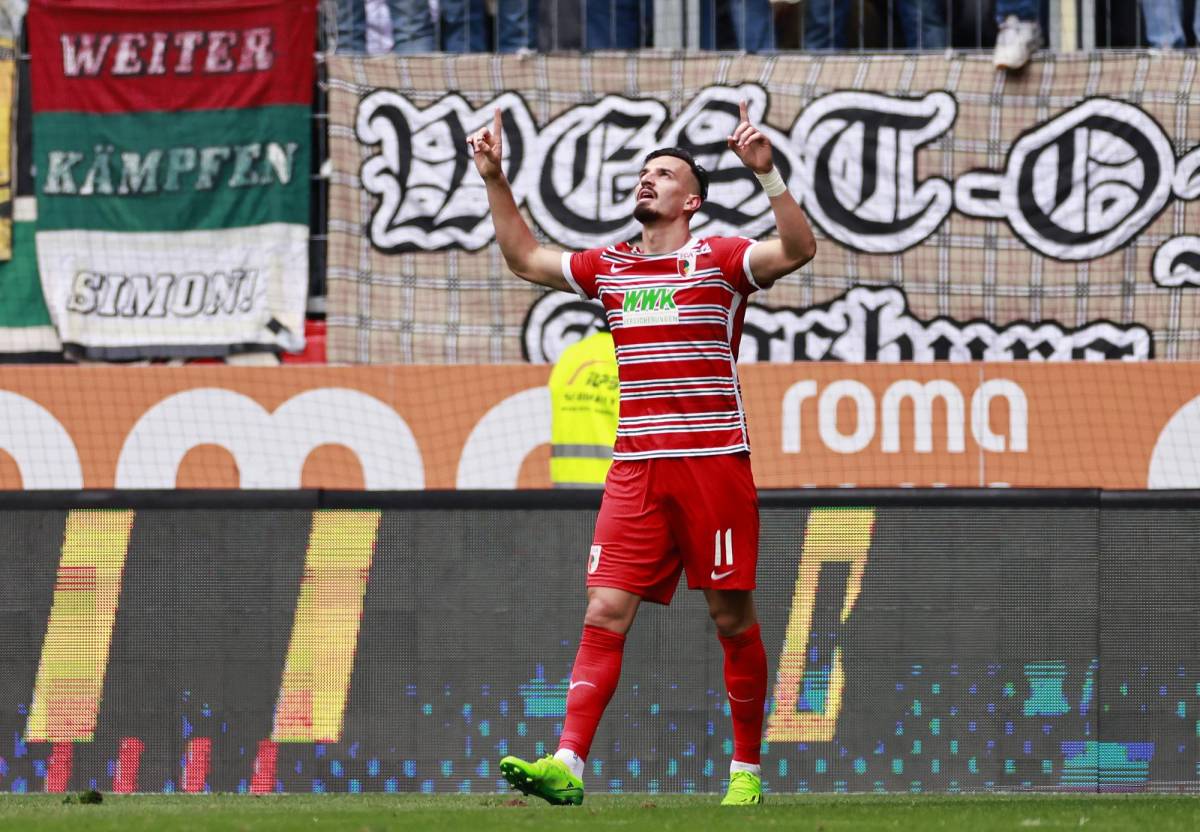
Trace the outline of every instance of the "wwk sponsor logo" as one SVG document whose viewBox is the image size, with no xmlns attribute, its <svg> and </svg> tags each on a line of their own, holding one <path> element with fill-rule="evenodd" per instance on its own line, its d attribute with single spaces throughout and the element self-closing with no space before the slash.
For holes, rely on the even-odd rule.
<svg viewBox="0 0 1200 832">
<path fill-rule="evenodd" d="M 626 291 L 623 298 L 622 317 L 622 326 L 638 326 L 672 324 L 678 323 L 679 317 L 678 310 L 674 298 L 676 289 L 671 288 L 657 287 L 632 289 Z"/>
</svg>

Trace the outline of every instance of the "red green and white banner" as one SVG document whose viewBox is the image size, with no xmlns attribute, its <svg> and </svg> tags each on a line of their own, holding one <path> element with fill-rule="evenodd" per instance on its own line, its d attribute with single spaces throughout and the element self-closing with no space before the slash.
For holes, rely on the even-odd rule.
<svg viewBox="0 0 1200 832">
<path fill-rule="evenodd" d="M 113 360 L 181 356 L 217 356 L 244 351 L 295 349 L 301 346 L 308 275 L 310 133 L 316 0 L 34 0 L 28 17 L 33 71 L 34 144 L 38 171 L 37 256 L 47 304 L 68 355 Z"/>
</svg>

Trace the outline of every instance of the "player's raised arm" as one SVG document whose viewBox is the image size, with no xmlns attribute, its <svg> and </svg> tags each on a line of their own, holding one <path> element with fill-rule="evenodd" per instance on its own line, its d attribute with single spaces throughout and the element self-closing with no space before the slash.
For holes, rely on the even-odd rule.
<svg viewBox="0 0 1200 832">
<path fill-rule="evenodd" d="M 468 140 L 478 172 L 484 180 L 497 238 L 503 255 L 510 269 L 519 277 L 533 283 L 564 291 L 572 291 L 562 273 L 562 253 L 539 245 L 520 213 L 502 168 L 502 138 L 501 113 L 497 107 L 491 128 L 485 127 L 473 134 Z"/>
<path fill-rule="evenodd" d="M 788 191 L 779 173 L 775 170 L 769 140 L 749 122 L 747 101 L 740 102 L 740 121 L 733 134 L 727 140 L 728 147 L 754 172 L 766 191 L 774 213 L 779 237 L 757 243 L 750 251 L 750 266 L 755 282 L 764 290 L 780 278 L 794 271 L 812 259 L 816 251 L 816 243 L 810 226 L 800 206 Z"/>
</svg>

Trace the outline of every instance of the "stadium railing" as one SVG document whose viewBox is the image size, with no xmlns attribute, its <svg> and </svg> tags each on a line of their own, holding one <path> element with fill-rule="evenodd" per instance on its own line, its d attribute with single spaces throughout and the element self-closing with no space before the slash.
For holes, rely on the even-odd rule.
<svg viewBox="0 0 1200 832">
<path fill-rule="evenodd" d="M 443 51 L 525 51 L 554 52 L 609 48 L 707 49 L 759 51 L 805 49 L 828 40 L 823 28 L 834 13 L 845 19 L 845 38 L 839 49 L 854 51 L 892 50 L 989 49 L 995 45 L 998 18 L 997 0 L 447 0 L 430 16 L 425 37 L 431 34 L 434 48 Z M 1149 36 L 1142 7 L 1162 5 L 1166 0 L 1031 0 L 1038 9 L 1044 47 L 1056 52 L 1158 46 Z M 393 49 L 389 4 L 408 10 L 413 0 L 352 0 L 365 9 L 358 29 L 359 43 L 349 44 L 345 20 L 339 48 L 352 51 L 385 52 Z M 339 43 L 338 6 L 347 0 L 322 0 L 322 37 L 331 49 Z M 921 31 L 934 33 L 934 43 L 924 43 L 921 34 L 906 39 L 904 19 L 910 15 Z M 1190 5 L 1184 3 L 1183 28 L 1188 45 L 1195 45 Z"/>
</svg>

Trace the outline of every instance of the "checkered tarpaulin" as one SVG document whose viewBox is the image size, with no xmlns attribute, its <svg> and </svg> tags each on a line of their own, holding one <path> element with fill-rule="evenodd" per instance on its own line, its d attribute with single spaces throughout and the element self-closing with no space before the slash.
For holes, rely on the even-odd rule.
<svg viewBox="0 0 1200 832">
<path fill-rule="evenodd" d="M 988 358 L 1200 358 L 1200 114 L 1197 55 L 1133 53 L 1047 56 L 1012 76 L 994 71 L 987 55 L 760 56 L 597 53 L 583 56 L 329 57 L 330 124 L 329 359 L 340 363 L 481 363 L 547 361 L 588 328 L 592 310 L 568 296 L 528 286 L 507 271 L 494 240 L 485 194 L 465 147 L 465 136 L 503 110 L 509 179 L 538 237 L 550 245 L 575 249 L 636 236 L 628 197 L 645 152 L 668 143 L 688 147 L 714 175 L 710 201 L 692 223 L 697 234 L 767 235 L 773 226 L 767 199 L 724 145 L 741 97 L 750 100 L 751 116 L 768 127 L 779 167 L 818 229 L 818 257 L 797 274 L 752 300 L 742 360 Z"/>
</svg>

